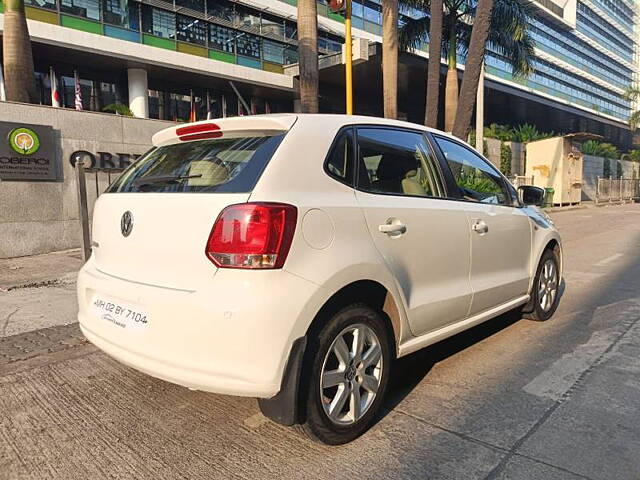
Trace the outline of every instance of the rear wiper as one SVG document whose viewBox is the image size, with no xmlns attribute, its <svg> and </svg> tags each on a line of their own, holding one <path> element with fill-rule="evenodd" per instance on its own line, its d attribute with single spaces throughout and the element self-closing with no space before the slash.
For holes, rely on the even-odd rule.
<svg viewBox="0 0 640 480">
<path fill-rule="evenodd" d="M 193 175 L 183 175 L 144 177 L 133 181 L 133 186 L 139 186 L 152 184 L 157 183 L 170 183 L 192 178 L 198 178 L 202 177 L 202 174 L 195 174 Z"/>
</svg>

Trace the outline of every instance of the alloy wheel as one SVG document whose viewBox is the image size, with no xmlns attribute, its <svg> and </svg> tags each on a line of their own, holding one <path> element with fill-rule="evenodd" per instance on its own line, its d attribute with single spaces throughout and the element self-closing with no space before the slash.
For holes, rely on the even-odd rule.
<svg viewBox="0 0 640 480">
<path fill-rule="evenodd" d="M 540 275 L 538 289 L 538 301 L 541 309 L 546 312 L 550 310 L 553 305 L 557 295 L 558 287 L 558 276 L 555 262 L 551 259 L 547 259 L 543 265 Z"/>
<path fill-rule="evenodd" d="M 374 331 L 365 324 L 354 324 L 344 329 L 333 341 L 324 359 L 320 379 L 320 392 L 323 408 L 328 418 L 333 422 L 340 425 L 349 425 L 358 421 L 370 408 L 377 394 L 381 382 L 383 370 L 383 357 L 380 341 Z"/>
</svg>

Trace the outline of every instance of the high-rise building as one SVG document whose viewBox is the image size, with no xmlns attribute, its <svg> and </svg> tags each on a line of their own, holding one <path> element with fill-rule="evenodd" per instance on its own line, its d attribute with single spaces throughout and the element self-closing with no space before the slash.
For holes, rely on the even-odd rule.
<svg viewBox="0 0 640 480">
<path fill-rule="evenodd" d="M 81 79 L 84 107 L 99 110 L 110 104 L 130 105 L 136 115 L 167 119 L 189 119 L 191 95 L 197 97 L 198 117 L 286 111 L 295 109 L 295 70 L 286 66 L 297 62 L 296 13 L 295 0 L 25 0 L 42 103 L 50 103 L 49 73 L 52 66 L 62 87 L 64 106 L 73 107 L 75 70 Z M 535 72 L 526 79 L 513 79 L 507 59 L 491 48 L 486 61 L 486 121 L 512 124 L 533 123 L 543 130 L 560 132 L 583 131 L 598 133 L 619 144 L 629 146 L 631 138 L 626 123 L 633 106 L 621 95 L 635 80 L 638 62 L 635 4 L 628 0 L 535 0 L 536 17 L 530 25 L 536 44 Z M 423 120 L 425 50 L 401 56 L 400 111 L 406 119 L 418 121 Z M 370 60 L 358 65 L 356 112 L 380 113 L 380 78 L 379 56 L 372 46 Z M 381 0 L 353 0 L 353 36 L 381 43 Z M 330 12 L 325 1 L 318 1 L 320 55 L 340 54 L 343 40 L 343 17 Z M 338 112 L 342 104 L 341 77 L 330 69 L 321 71 L 321 108 Z M 417 16 L 425 13 L 405 10 L 402 15 Z"/>
</svg>

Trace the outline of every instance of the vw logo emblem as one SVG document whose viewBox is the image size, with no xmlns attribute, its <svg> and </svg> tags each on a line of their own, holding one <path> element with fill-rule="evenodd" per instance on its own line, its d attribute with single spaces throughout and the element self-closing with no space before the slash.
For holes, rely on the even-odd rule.
<svg viewBox="0 0 640 480">
<path fill-rule="evenodd" d="M 121 228 L 121 232 L 124 237 L 129 236 L 132 230 L 133 226 L 133 214 L 129 211 L 127 211 L 122 215 L 120 224 Z"/>
</svg>

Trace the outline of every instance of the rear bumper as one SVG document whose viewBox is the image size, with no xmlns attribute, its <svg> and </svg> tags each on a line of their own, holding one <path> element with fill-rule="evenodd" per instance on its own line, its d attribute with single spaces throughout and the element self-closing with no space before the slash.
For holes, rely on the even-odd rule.
<svg viewBox="0 0 640 480">
<path fill-rule="evenodd" d="M 283 373 L 293 342 L 304 335 L 310 320 L 305 309 L 307 301 L 318 287 L 314 284 L 283 270 L 261 271 L 219 270 L 206 284 L 193 291 L 171 289 L 128 281 L 100 272 L 91 259 L 79 273 L 78 281 L 79 323 L 86 338 L 106 353 L 123 363 L 152 376 L 194 389 L 230 395 L 272 398 L 281 388 Z M 149 315 L 149 321 L 145 329 L 127 330 L 119 327 L 95 314 L 90 306 L 95 295 L 104 295 L 141 306 Z"/>
</svg>

